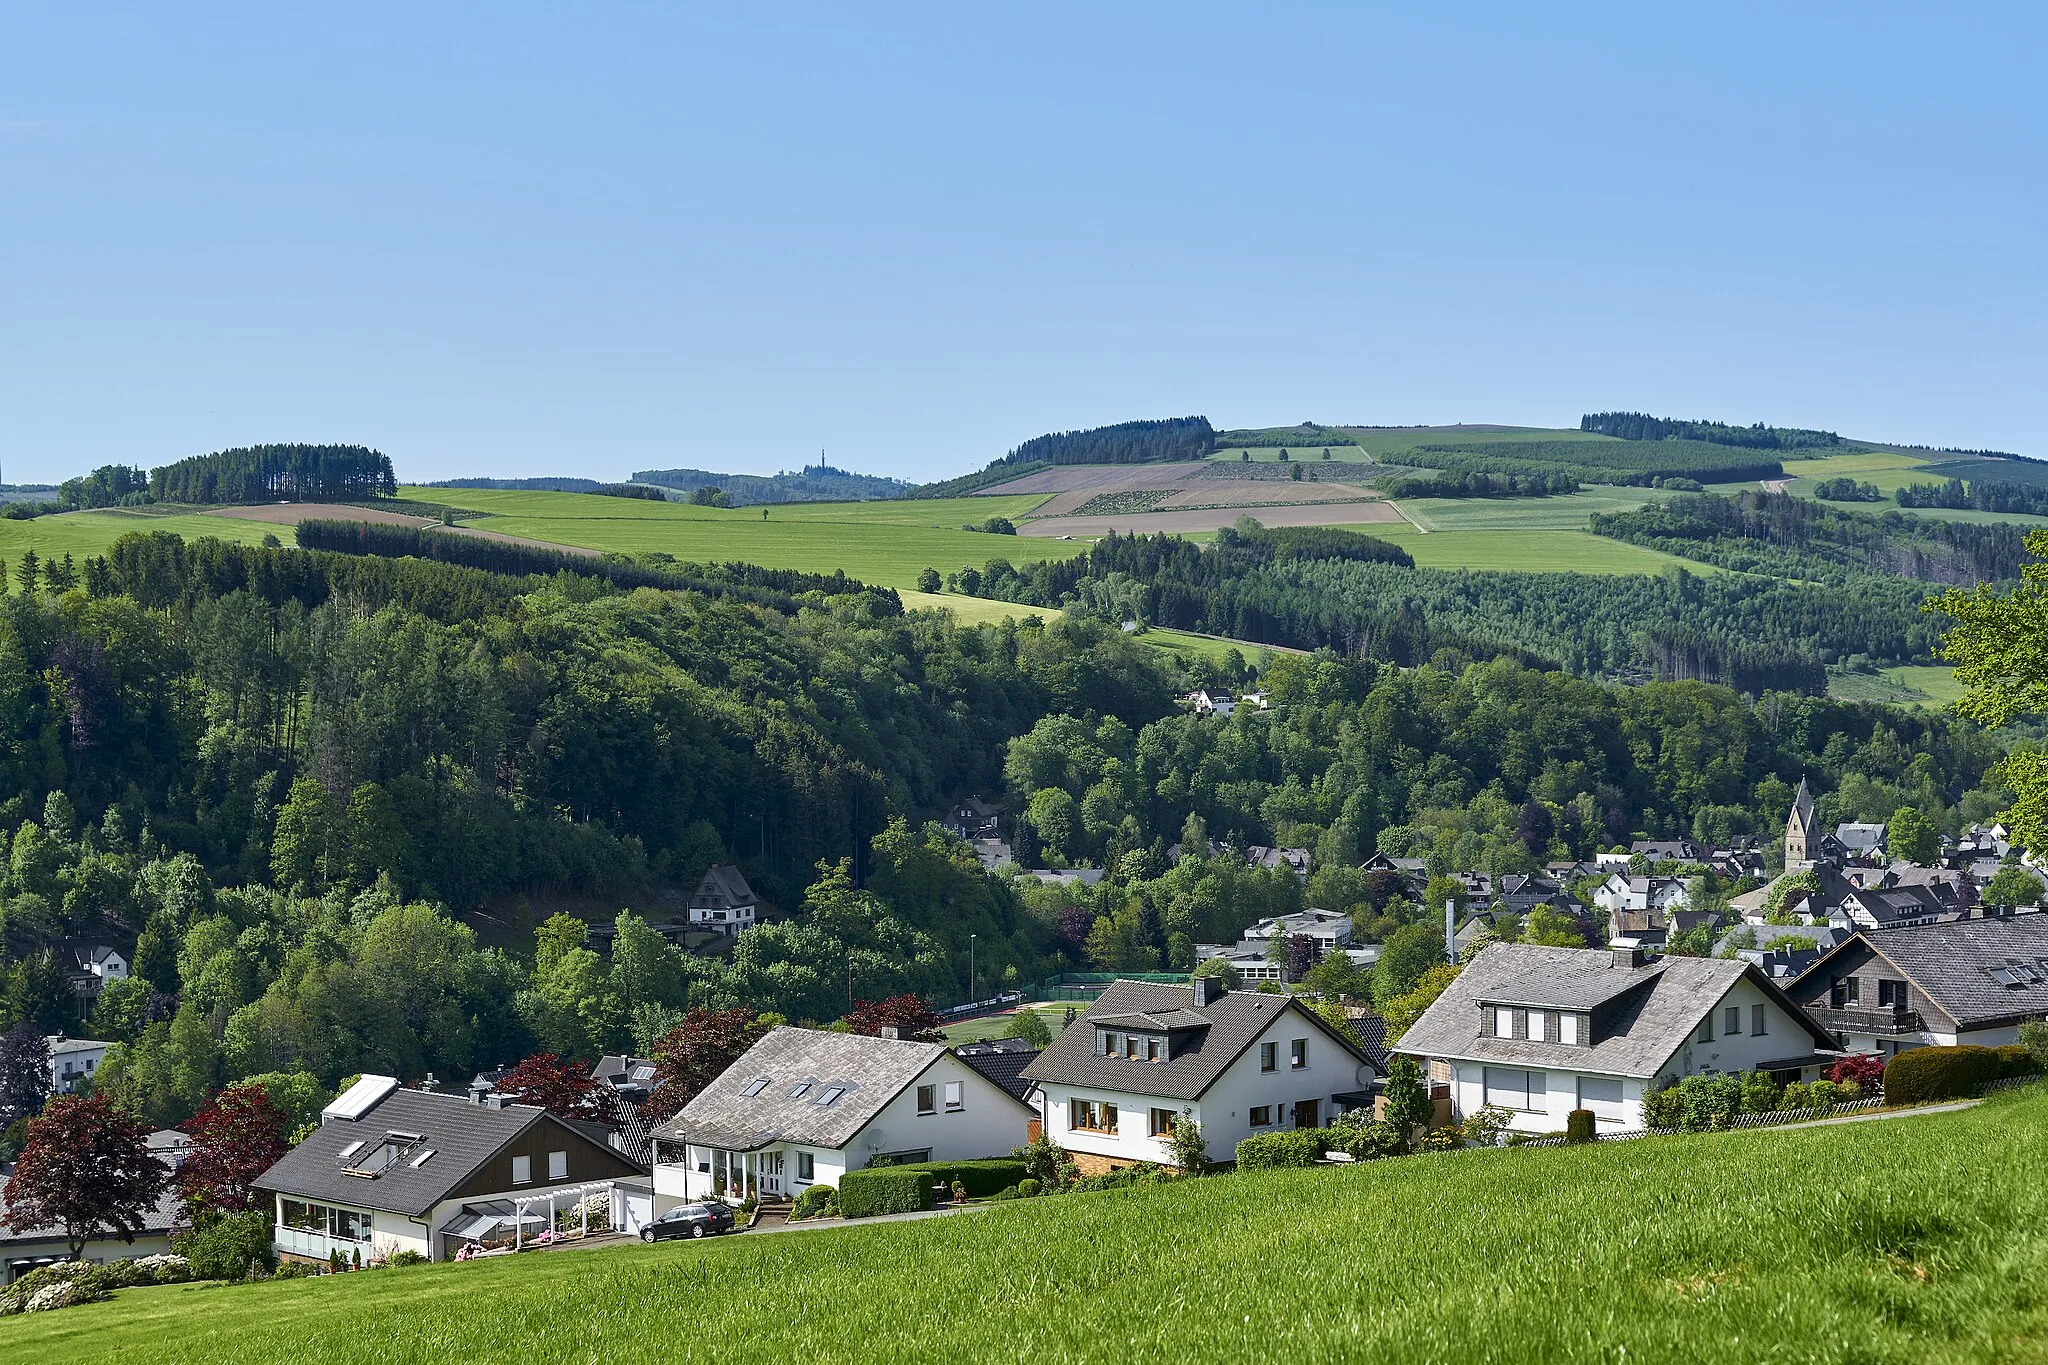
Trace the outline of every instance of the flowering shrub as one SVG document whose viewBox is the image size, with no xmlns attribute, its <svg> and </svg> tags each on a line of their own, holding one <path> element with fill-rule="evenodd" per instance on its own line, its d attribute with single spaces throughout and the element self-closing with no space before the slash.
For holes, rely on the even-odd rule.
<svg viewBox="0 0 2048 1365">
<path fill-rule="evenodd" d="M 1839 1060 L 1826 1071 L 1826 1079 L 1839 1085 L 1845 1082 L 1856 1082 L 1867 1091 L 1873 1085 L 1882 1081 L 1885 1063 L 1883 1058 L 1873 1054 L 1860 1054 Z"/>
</svg>

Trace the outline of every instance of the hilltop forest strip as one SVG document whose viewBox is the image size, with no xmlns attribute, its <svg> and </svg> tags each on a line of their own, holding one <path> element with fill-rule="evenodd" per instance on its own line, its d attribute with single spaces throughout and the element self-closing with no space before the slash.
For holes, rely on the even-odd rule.
<svg viewBox="0 0 2048 1365">
<path fill-rule="evenodd" d="M 800 473 L 780 472 L 771 476 L 729 474 L 691 469 L 648 470 L 632 473 L 632 481 L 687 492 L 716 487 L 725 493 L 728 506 L 736 506 L 821 501 L 859 501 L 897 498 L 906 495 L 913 486 L 898 479 L 861 474 L 822 465 L 804 468 Z"/>
<path fill-rule="evenodd" d="M 1909 579 L 1930 584 L 1961 585 L 2017 579 L 2026 559 L 2025 528 L 2013 525 L 1934 521 L 1893 511 L 1875 515 L 1842 510 L 1786 494 L 1746 491 L 1735 496 L 1683 495 L 1627 512 L 1593 515 L 1589 529 L 1597 534 L 1733 570 L 1855 587 L 1860 594 L 1872 589 L 1871 579 Z"/>
<path fill-rule="evenodd" d="M 1902 579 L 1864 576 L 1852 596 L 1818 587 L 1733 575 L 1597 575 L 1418 570 L 1395 554 L 1354 552 L 1351 542 L 1383 543 L 1341 532 L 1290 543 L 1281 532 L 1224 529 L 1209 551 L 1175 537 L 1110 536 L 1073 559 L 1014 566 L 1004 559 L 954 575 L 958 591 L 980 596 L 1294 648 L 1325 648 L 1401 664 L 1421 663 L 1447 650 L 1471 659 L 1504 652 L 1582 675 L 1636 681 L 1658 678 L 1722 682 L 1746 691 L 1825 691 L 1827 666 L 1855 654 L 1895 662 L 1931 657 L 1943 623 L 1920 609 L 1931 588 Z"/>
<path fill-rule="evenodd" d="M 1580 430 L 1631 441 L 1684 440 L 1770 450 L 1836 449 L 1846 444 L 1838 434 L 1822 430 L 1772 427 L 1761 423 L 1742 428 L 1715 421 L 1662 419 L 1636 412 L 1607 412 L 1583 415 Z"/>
<path fill-rule="evenodd" d="M 1582 482 L 1650 486 L 1669 478 L 1685 478 L 1703 483 L 1748 481 L 1783 477 L 1780 461 L 1737 448 L 1696 441 L 1623 441 L 1562 439 L 1554 441 L 1514 441 L 1422 444 L 1402 452 L 1398 458 L 1404 464 L 1472 473 L 1565 474 Z"/>
<path fill-rule="evenodd" d="M 1215 447 L 1215 431 L 1205 416 L 1136 421 L 1085 430 L 1052 433 L 1025 441 L 997 463 L 1013 466 L 1043 462 L 1057 465 L 1078 464 L 1130 464 L 1204 459 Z"/>
<path fill-rule="evenodd" d="M 282 501 L 352 501 L 396 496 L 396 482 L 390 457 L 362 446 L 285 444 L 231 449 L 181 460 L 151 471 L 150 494 L 153 501 L 199 504 L 246 504 Z"/>
</svg>

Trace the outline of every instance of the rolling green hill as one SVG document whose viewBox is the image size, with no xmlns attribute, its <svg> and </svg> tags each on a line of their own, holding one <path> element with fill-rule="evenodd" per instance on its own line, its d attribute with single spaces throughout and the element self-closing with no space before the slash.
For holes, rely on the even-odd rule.
<svg viewBox="0 0 2048 1365">
<path fill-rule="evenodd" d="M 934 1220 L 710 1241 L 574 1251 L 273 1283 L 129 1290 L 107 1302 L 0 1323 L 0 1362 L 434 1362 L 469 1359 L 620 1362 L 1062 1361 L 1264 1359 L 1401 1362 L 2035 1361 L 2048 1325 L 2048 1183 L 2048 1096 L 2037 1089 L 2001 1095 L 1974 1109 L 1835 1126 L 1656 1139 L 1582 1147 L 1461 1152 L 1300 1171 L 1256 1173 L 1010 1203 Z"/>
</svg>

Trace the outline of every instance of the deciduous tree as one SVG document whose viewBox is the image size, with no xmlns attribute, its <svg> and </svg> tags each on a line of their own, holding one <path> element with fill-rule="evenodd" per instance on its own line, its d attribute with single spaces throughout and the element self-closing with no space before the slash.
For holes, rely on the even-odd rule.
<svg viewBox="0 0 2048 1365">
<path fill-rule="evenodd" d="M 944 1041 L 940 1016 L 924 1001 L 913 994 L 904 994 L 873 1001 L 860 1000 L 844 1020 L 855 1034 L 879 1037 L 884 1027 L 894 1027 L 900 1040 L 934 1042 Z"/>
<path fill-rule="evenodd" d="M 587 1068 L 564 1060 L 549 1052 L 527 1057 L 496 1083 L 497 1091 L 521 1103 L 541 1107 L 557 1117 L 617 1126 L 619 1120 L 606 1087 L 592 1078 Z"/>
<path fill-rule="evenodd" d="M 184 1126 L 193 1142 L 174 1179 L 188 1218 L 196 1225 L 220 1215 L 268 1207 L 269 1199 L 256 1190 L 255 1181 L 290 1150 L 291 1119 L 261 1085 L 246 1082 L 225 1087 Z"/>
<path fill-rule="evenodd" d="M 148 1151 L 146 1128 L 103 1096 L 61 1096 L 51 1102 L 42 1115 L 29 1123 L 26 1145 L 5 1188 L 7 1225 L 18 1233 L 46 1227 L 62 1228 L 72 1259 L 78 1258 L 87 1242 L 107 1234 L 132 1244 L 170 1178 L 167 1169 Z"/>
<path fill-rule="evenodd" d="M 743 1007 L 716 1010 L 700 1007 L 691 1009 L 681 1025 L 662 1038 L 653 1051 L 657 1085 L 645 1111 L 650 1119 L 668 1118 L 682 1108 L 767 1033 L 771 1021 Z"/>
</svg>

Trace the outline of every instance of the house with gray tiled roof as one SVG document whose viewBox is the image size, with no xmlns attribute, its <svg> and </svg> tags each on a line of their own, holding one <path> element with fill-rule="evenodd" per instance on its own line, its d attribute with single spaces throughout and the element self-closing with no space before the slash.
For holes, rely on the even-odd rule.
<svg viewBox="0 0 2048 1365">
<path fill-rule="evenodd" d="M 1756 966 L 1738 960 L 1679 957 L 1645 958 L 1640 952 L 1497 944 L 1485 947 L 1391 1049 L 1426 1062 L 1433 1080 L 1450 1085 L 1453 1114 L 1460 1117 L 1490 1106 L 1508 1110 L 1511 1128 L 1537 1132 L 1562 1131 L 1572 1109 L 1590 1109 L 1599 1125 L 1616 1130 L 1642 1126 L 1642 1097 L 1693 1074 L 1764 1070 L 1805 1080 L 1816 1075 L 1834 1040 Z"/>
<path fill-rule="evenodd" d="M 941 1044 L 783 1026 L 772 1030 L 653 1134 L 657 1213 L 680 1203 L 714 1196 L 738 1199 L 751 1189 L 769 1198 L 794 1197 L 813 1184 L 835 1185 L 845 1172 L 870 1166 L 1002 1156 L 1027 1140 L 1031 1112 L 1018 1097 Z"/>
<path fill-rule="evenodd" d="M 332 1252 L 363 1263 L 409 1249 L 442 1261 L 467 1244 L 523 1243 L 552 1226 L 554 1213 L 604 1190 L 615 1220 L 629 1202 L 619 1196 L 621 1181 L 644 1188 L 645 1168 L 586 1129 L 533 1106 L 511 1103 L 494 1094 L 456 1095 L 402 1088 L 389 1076 L 365 1076 L 323 1110 L 320 1126 L 254 1182 L 273 1199 L 275 1248 L 285 1257 L 324 1262 Z"/>
<path fill-rule="evenodd" d="M 1319 1128 L 1344 1109 L 1368 1106 L 1381 1075 L 1357 1044 L 1291 996 L 1228 990 L 1215 978 L 1197 978 L 1186 985 L 1117 980 L 1022 1073 L 1036 1084 L 1044 1135 L 1073 1154 L 1084 1171 L 1097 1172 L 1139 1162 L 1172 1164 L 1166 1141 L 1176 1116 L 1199 1124 L 1213 1160 L 1229 1160 L 1242 1138 L 1286 1128 Z"/>
<path fill-rule="evenodd" d="M 2020 1023 L 2048 1015 L 2048 914 L 2004 918 L 1968 919 L 1858 932 L 1823 956 L 1787 987 L 1789 993 L 1846 1050 L 1889 1056 L 1918 1046 L 1968 1044 L 1995 1046 L 2016 1042 Z"/>
<path fill-rule="evenodd" d="M 730 864 L 720 864 L 707 869 L 689 898 L 688 919 L 693 927 L 736 934 L 739 930 L 753 924 L 757 917 L 757 897 L 738 868 Z"/>
</svg>

